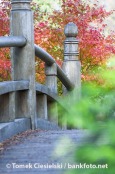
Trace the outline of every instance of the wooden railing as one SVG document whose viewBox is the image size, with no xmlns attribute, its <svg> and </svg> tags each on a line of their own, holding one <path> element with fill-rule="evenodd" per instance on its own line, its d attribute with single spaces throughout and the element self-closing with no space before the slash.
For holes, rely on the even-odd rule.
<svg viewBox="0 0 115 174">
<path fill-rule="evenodd" d="M 10 16 L 10 36 L 4 37 L 5 36 L 0 37 L 0 47 L 11 47 L 12 76 L 12 81 L 4 82 L 0 82 L 0 140 L 3 140 L 17 133 L 25 130 L 30 128 L 35 129 L 40 127 L 39 123 L 40 119 L 45 121 L 48 120 L 51 122 L 55 123 L 55 126 L 58 125 L 58 110 L 56 102 L 54 106 L 55 108 L 55 113 L 52 117 L 49 112 L 52 102 L 57 101 L 58 103 L 57 82 L 57 76 L 63 85 L 63 91 L 64 95 L 75 88 L 80 88 L 81 79 L 81 75 L 80 71 L 81 67 L 79 59 L 78 48 L 78 42 L 76 38 L 77 34 L 77 27 L 73 22 L 68 23 L 65 27 L 65 33 L 66 39 L 64 45 L 64 60 L 62 68 L 58 65 L 52 56 L 50 55 L 40 47 L 34 44 L 33 14 L 30 8 L 30 4 L 31 0 L 11 0 L 12 7 Z M 46 81 L 45 85 L 40 84 L 35 82 L 35 55 L 45 62 L 45 67 Z"/>
</svg>

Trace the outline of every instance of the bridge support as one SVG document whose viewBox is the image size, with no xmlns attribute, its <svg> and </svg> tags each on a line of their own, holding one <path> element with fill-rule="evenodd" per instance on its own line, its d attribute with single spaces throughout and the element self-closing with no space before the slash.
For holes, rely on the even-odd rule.
<svg viewBox="0 0 115 174">
<path fill-rule="evenodd" d="M 75 24 L 71 23 L 67 24 L 65 28 L 65 32 L 66 38 L 64 48 L 64 54 L 63 71 L 60 67 L 52 57 L 51 55 L 50 55 L 41 48 L 35 45 L 34 44 L 34 35 L 33 18 L 33 14 L 30 7 L 31 0 L 11 0 L 11 8 L 12 6 L 10 21 L 10 36 L 0 37 L 0 47 L 11 47 L 12 76 L 12 82 L 2 82 L 0 85 L 0 140 L 3 140 L 15 134 L 26 130 L 31 128 L 34 129 L 38 128 L 49 129 L 58 129 L 58 112 L 57 103 L 54 104 L 54 100 L 55 101 L 59 102 L 57 92 L 57 76 L 63 84 L 63 92 L 65 95 L 75 87 L 77 90 L 77 94 L 72 96 L 79 99 L 80 95 L 81 77 L 80 71 L 81 67 L 80 62 L 78 56 L 78 42 L 76 38 L 77 34 L 77 28 Z M 45 62 L 46 85 L 43 85 L 35 83 L 35 55 Z M 61 127 L 67 127 L 67 123 L 66 119 Z M 55 108 L 53 114 L 49 111 L 52 106 Z M 8 134 L 6 133 L 8 129 Z"/>
<path fill-rule="evenodd" d="M 81 79 L 81 64 L 79 59 L 78 44 L 78 40 L 76 39 L 78 32 L 77 26 L 72 22 L 68 23 L 65 27 L 64 33 L 65 33 L 66 38 L 64 44 L 64 60 L 63 65 L 62 67 L 64 71 L 67 76 L 71 81 L 74 85 L 75 86 L 75 90 L 76 94 L 75 92 L 72 97 L 76 100 L 79 100 L 80 96 Z M 63 92 L 66 96 L 67 93 L 67 90 L 63 85 Z M 65 128 L 67 127 L 67 123 L 65 119 L 65 123 L 63 123 L 63 127 Z"/>
<path fill-rule="evenodd" d="M 51 91 L 52 92 L 56 94 L 57 94 L 57 67 L 56 63 L 54 63 L 50 66 L 46 65 L 45 67 L 46 81 L 46 85 Z M 52 106 L 52 102 L 50 101 L 48 101 L 48 116 L 49 120 L 57 124 L 58 124 L 58 113 L 57 104 L 55 103 L 54 102 Z M 53 105 L 53 109 L 55 112 L 52 113 L 51 108 L 52 108 Z"/>
<path fill-rule="evenodd" d="M 36 99 L 36 105 L 37 117 L 40 118 L 48 120 L 46 119 L 48 119 L 48 115 L 47 102 L 47 95 L 45 94 L 37 94 Z"/>
<path fill-rule="evenodd" d="M 16 118 L 26 117 L 31 118 L 32 125 L 32 129 L 36 128 L 37 119 L 36 121 L 36 99 L 35 80 L 35 57 L 34 42 L 34 38 L 33 19 L 33 14 L 30 8 L 30 4 L 31 0 L 11 0 L 12 10 L 11 9 L 11 14 L 10 31 L 11 31 L 10 35 L 13 36 L 21 36 L 25 37 L 26 41 L 27 41 L 25 46 L 23 47 L 15 47 L 11 48 L 12 71 L 12 78 L 14 81 L 21 80 L 29 80 L 29 90 L 27 91 L 16 92 L 13 94 L 15 98 L 13 105 L 14 105 L 15 115 Z"/>
</svg>

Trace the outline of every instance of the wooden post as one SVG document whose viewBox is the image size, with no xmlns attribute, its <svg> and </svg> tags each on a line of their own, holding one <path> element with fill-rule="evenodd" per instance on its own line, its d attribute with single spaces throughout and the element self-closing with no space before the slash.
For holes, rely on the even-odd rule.
<svg viewBox="0 0 115 174">
<path fill-rule="evenodd" d="M 16 118 L 24 117 L 28 117 L 31 118 L 32 125 L 32 129 L 35 129 L 37 121 L 36 116 L 36 100 L 35 81 L 35 57 L 34 42 L 34 38 L 33 19 L 33 14 L 30 8 L 30 4 L 31 0 L 11 0 L 12 9 L 11 12 L 11 16 L 10 25 L 11 31 L 10 35 L 13 36 L 23 36 L 26 38 L 27 42 L 26 46 L 20 48 L 13 47 L 15 48 L 11 48 L 12 71 L 12 79 L 16 81 L 17 80 L 29 80 L 29 90 L 25 92 L 25 91 L 16 92 L 15 95 L 15 104 L 14 102 L 15 108 L 15 114 Z"/>
<path fill-rule="evenodd" d="M 57 94 L 57 67 L 56 63 L 52 63 L 54 64 L 51 66 L 47 66 L 46 64 L 45 68 L 46 80 L 46 85 L 53 93 Z M 49 120 L 57 124 L 58 124 L 58 112 L 57 105 L 56 103 L 52 105 L 52 104 L 49 100 L 48 103 L 48 116 Z M 51 110 L 52 106 L 54 107 L 53 110 L 55 110 L 55 113 L 53 113 L 53 116 Z"/>
<path fill-rule="evenodd" d="M 15 117 L 15 112 L 14 105 L 12 105 L 14 102 L 14 96 L 12 91 L 11 93 L 7 93 L 7 94 L 0 95 L 0 122 L 5 123 L 6 122 L 10 122 L 14 121 Z"/>
<path fill-rule="evenodd" d="M 77 26 L 72 22 L 68 23 L 65 27 L 64 33 L 65 33 L 66 38 L 64 44 L 64 60 L 63 65 L 62 67 L 64 71 L 73 84 L 74 84 L 76 92 L 76 96 L 75 93 L 72 97 L 76 99 L 76 98 L 79 99 L 80 95 L 81 79 L 81 64 L 79 60 L 78 44 L 78 40 L 76 39 L 78 32 Z M 65 87 L 63 87 L 63 93 L 66 94 L 67 94 L 67 91 Z M 66 121 L 63 126 L 66 128 L 67 125 Z"/>
<path fill-rule="evenodd" d="M 37 117 L 39 118 L 46 119 L 47 121 L 48 117 L 47 103 L 47 95 L 45 94 L 37 94 L 36 99 L 36 105 Z"/>
</svg>

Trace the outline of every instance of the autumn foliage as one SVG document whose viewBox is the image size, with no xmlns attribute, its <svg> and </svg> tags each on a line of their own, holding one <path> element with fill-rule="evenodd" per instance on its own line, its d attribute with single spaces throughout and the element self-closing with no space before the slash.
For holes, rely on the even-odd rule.
<svg viewBox="0 0 115 174">
<path fill-rule="evenodd" d="M 105 23 L 104 25 L 104 19 L 111 15 L 112 11 L 111 12 L 107 12 L 104 8 L 105 7 L 98 7 L 95 3 L 91 8 L 88 4 L 84 3 L 80 0 L 67 0 L 62 2 L 61 10 L 59 11 L 54 11 L 52 15 L 50 15 L 47 21 L 41 22 L 38 23 L 35 28 L 35 39 L 37 44 L 43 47 L 57 60 L 63 60 L 63 42 L 65 38 L 64 35 L 64 26 L 69 22 L 74 22 L 78 26 L 79 32 L 78 34 L 79 44 L 80 59 L 82 64 L 82 77 L 87 80 L 95 77 L 91 77 L 89 78 L 88 72 L 93 68 L 101 65 L 106 62 L 105 61 L 110 55 L 115 53 L 115 47 L 114 49 L 115 40 L 115 36 L 112 32 L 106 36 L 104 32 L 106 25 Z"/>
<path fill-rule="evenodd" d="M 9 73 L 10 75 L 11 64 L 9 58 L 9 49 L 7 48 L 0 48 L 0 81 L 3 80 L 8 80 L 10 78 Z M 5 3 L 0 5 L 0 36 L 4 36 L 8 35 L 9 31 L 9 23 L 8 10 L 7 12 L 8 7 L 8 3 L 7 2 Z"/>
<path fill-rule="evenodd" d="M 94 4 L 91 6 L 87 4 L 81 0 L 62 0 L 61 11 L 53 11 L 52 14 L 44 18 L 42 17 L 46 14 L 41 13 L 36 3 L 31 4 L 34 11 L 35 23 L 35 28 L 34 32 L 35 38 L 35 43 L 42 47 L 53 56 L 60 66 L 61 66 L 63 59 L 63 42 L 65 38 L 64 33 L 64 29 L 65 25 L 69 22 L 74 22 L 78 26 L 79 32 L 78 34 L 79 44 L 80 59 L 82 64 L 82 78 L 86 80 L 90 80 L 94 77 L 88 75 L 90 71 L 95 67 L 102 65 L 108 57 L 115 53 L 115 47 L 114 49 L 115 41 L 115 33 L 110 33 L 106 35 L 104 31 L 106 27 L 106 24 L 104 24 L 104 19 L 108 17 L 113 12 L 108 12 L 102 7 L 98 7 L 98 5 Z M 8 10 L 3 10 L 8 8 L 0 7 L 0 16 L 3 16 L 0 19 L 0 35 L 6 35 L 8 32 Z M 0 53 L 1 56 L 0 61 L 0 75 L 4 80 L 3 72 L 7 70 L 9 71 L 10 64 L 9 62 L 8 55 L 2 51 Z M 44 77 L 43 72 L 44 65 L 40 60 L 36 62 L 36 80 L 41 82 L 44 81 Z M 8 4 L 3 4 L 8 7 Z M 42 72 L 42 77 L 41 75 Z"/>
</svg>

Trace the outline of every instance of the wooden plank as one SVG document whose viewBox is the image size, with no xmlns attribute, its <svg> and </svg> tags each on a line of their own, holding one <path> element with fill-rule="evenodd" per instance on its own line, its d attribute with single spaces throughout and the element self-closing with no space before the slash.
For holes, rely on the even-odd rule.
<svg viewBox="0 0 115 174">
<path fill-rule="evenodd" d="M 29 88 L 29 81 L 24 80 L 22 81 L 14 81 L 0 82 L 0 95 L 5 94 L 11 92 L 22 90 L 28 90 Z"/>
</svg>

